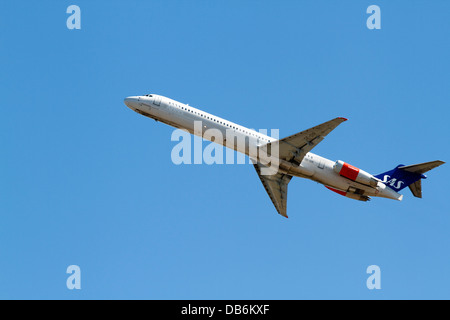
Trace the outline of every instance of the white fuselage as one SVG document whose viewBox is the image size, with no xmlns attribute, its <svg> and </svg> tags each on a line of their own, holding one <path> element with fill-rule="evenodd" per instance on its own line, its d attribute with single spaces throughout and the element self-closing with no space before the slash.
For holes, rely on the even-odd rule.
<svg viewBox="0 0 450 320">
<path fill-rule="evenodd" d="M 193 134 L 215 142 L 204 135 L 205 131 L 211 129 L 219 130 L 225 138 L 230 130 L 237 137 L 245 141 L 245 145 L 232 143 L 231 146 L 235 151 L 243 153 L 250 157 L 249 151 L 257 147 L 261 147 L 266 144 L 278 140 L 269 136 L 229 121 L 179 102 L 163 96 L 152 94 L 152 95 L 128 97 L 125 100 L 126 105 L 131 109 L 143 115 L 177 128 L 186 130 Z M 374 196 L 383 197 L 401 200 L 401 195 L 386 186 L 380 181 L 376 187 L 366 185 L 346 178 L 335 172 L 333 168 L 336 162 L 308 152 L 299 166 L 280 160 L 279 170 L 284 173 L 294 176 L 305 178 L 312 180 L 341 191 L 352 193 L 363 194 L 366 196 Z M 226 142 L 226 138 L 220 143 L 227 147 L 231 147 Z M 202 130 L 195 130 L 198 126 L 200 120 Z"/>
</svg>

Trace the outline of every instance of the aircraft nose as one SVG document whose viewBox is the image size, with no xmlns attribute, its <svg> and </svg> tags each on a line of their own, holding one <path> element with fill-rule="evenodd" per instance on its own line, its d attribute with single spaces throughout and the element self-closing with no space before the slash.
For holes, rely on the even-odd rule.
<svg viewBox="0 0 450 320">
<path fill-rule="evenodd" d="M 131 96 L 124 99 L 124 104 L 125 102 L 126 106 L 133 110 L 136 109 L 140 99 L 139 96 Z"/>
</svg>

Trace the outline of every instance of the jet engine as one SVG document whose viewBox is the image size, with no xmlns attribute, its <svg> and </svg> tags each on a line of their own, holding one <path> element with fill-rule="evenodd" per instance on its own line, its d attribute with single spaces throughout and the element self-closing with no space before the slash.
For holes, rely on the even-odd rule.
<svg viewBox="0 0 450 320">
<path fill-rule="evenodd" d="M 341 195 L 355 200 L 364 201 L 370 201 L 371 199 L 370 197 L 362 194 L 362 190 L 360 190 L 353 188 L 349 188 L 348 192 L 340 190 L 328 186 L 324 186 L 328 189 L 336 193 Z"/>
<path fill-rule="evenodd" d="M 377 187 L 379 180 L 372 175 L 362 170 L 344 162 L 340 160 L 337 160 L 333 167 L 333 170 L 340 175 L 354 181 L 367 185 L 374 187 Z"/>
</svg>

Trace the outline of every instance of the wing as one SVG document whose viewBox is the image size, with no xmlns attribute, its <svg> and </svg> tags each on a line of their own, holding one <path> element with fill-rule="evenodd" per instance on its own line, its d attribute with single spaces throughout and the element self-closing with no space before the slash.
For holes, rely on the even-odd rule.
<svg viewBox="0 0 450 320">
<path fill-rule="evenodd" d="M 279 147 L 278 158 L 300 165 L 303 157 L 319 143 L 336 127 L 348 119 L 342 118 L 336 118 L 327 122 L 312 128 L 279 140 L 273 142 L 263 146 L 269 154 L 273 155 L 274 148 Z M 267 192 L 278 212 L 282 216 L 287 217 L 287 188 L 292 176 L 279 173 L 271 175 L 261 175 L 261 168 L 265 166 L 258 162 L 254 166 Z"/>
<path fill-rule="evenodd" d="M 340 124 L 348 119 L 339 117 L 319 125 L 312 128 L 271 143 L 274 145 L 279 142 L 279 158 L 299 165 L 305 155 L 319 143 L 333 130 Z"/>
<path fill-rule="evenodd" d="M 260 163 L 255 163 L 254 166 L 257 172 L 260 179 L 279 214 L 287 218 L 287 187 L 292 177 L 292 176 L 279 173 L 272 175 L 261 175 L 261 167 L 265 167 Z"/>
</svg>

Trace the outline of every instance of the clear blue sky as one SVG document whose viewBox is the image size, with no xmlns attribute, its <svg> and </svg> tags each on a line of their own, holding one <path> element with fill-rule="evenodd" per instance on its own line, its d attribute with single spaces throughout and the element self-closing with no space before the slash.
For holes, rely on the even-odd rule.
<svg viewBox="0 0 450 320">
<path fill-rule="evenodd" d="M 295 299 L 312 298 L 339 299 L 450 298 L 450 216 L 448 198 L 449 164 L 429 173 L 429 179 L 423 182 L 424 199 L 415 199 L 406 188 L 403 202 L 375 198 L 367 204 L 344 198 L 309 180 L 293 179 L 289 185 L 288 220 L 278 215 L 251 165 L 173 165 L 170 157 L 172 128 L 132 112 L 122 103 L 125 96 L 153 93 L 162 94 L 251 128 L 279 128 L 281 137 L 293 134 L 338 116 L 349 118 L 313 151 L 332 160 L 343 160 L 377 175 L 398 165 L 437 160 L 450 161 L 448 126 L 450 93 L 450 5 L 449 1 L 149 1 L 76 1 L 1 1 L 0 6 L 0 144 L 0 298 L 115 299 Z M 380 265 L 382 290 L 372 292 L 366 288 L 367 266 Z M 66 29 L 66 8 L 73 3 L 81 7 L 81 30 Z M 66 288 L 67 266 L 80 265 L 82 289 L 71 291 Z M 381 30 L 366 29 L 367 7 L 374 4 L 381 7 Z"/>
</svg>

